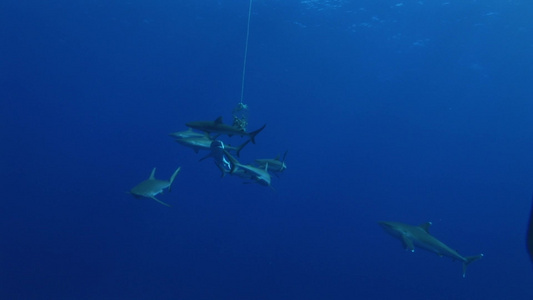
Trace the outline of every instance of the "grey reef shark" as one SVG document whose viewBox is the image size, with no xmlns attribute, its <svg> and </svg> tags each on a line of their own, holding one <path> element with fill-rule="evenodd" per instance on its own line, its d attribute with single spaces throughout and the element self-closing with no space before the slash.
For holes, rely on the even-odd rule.
<svg viewBox="0 0 533 300">
<path fill-rule="evenodd" d="M 192 148 L 197 154 L 201 150 L 211 150 L 211 143 L 216 140 L 211 138 L 206 134 L 200 136 L 196 136 L 181 138 L 176 139 L 176 142 L 186 147 Z M 234 151 L 239 158 L 240 156 L 240 151 L 251 141 L 247 139 L 244 143 L 237 147 L 234 147 L 230 145 L 225 145 L 225 149 L 229 151 Z"/>
<path fill-rule="evenodd" d="M 263 168 L 259 168 L 251 165 L 244 165 L 240 163 L 233 157 L 229 155 L 230 162 L 234 166 L 232 172 L 231 170 L 230 174 L 246 179 L 249 179 L 258 184 L 272 188 L 271 183 L 271 177 L 268 171 L 268 162 Z"/>
<path fill-rule="evenodd" d="M 186 123 L 186 126 L 195 129 L 211 134 L 211 133 L 231 136 L 236 135 L 241 136 L 248 136 L 255 145 L 255 136 L 265 128 L 266 124 L 257 130 L 251 132 L 247 132 L 239 127 L 223 123 L 222 117 L 218 117 L 215 121 L 198 121 L 190 122 Z"/>
<path fill-rule="evenodd" d="M 158 200 L 155 196 L 163 192 L 164 189 L 168 188 L 169 193 L 170 192 L 172 184 L 175 178 L 182 167 L 178 167 L 178 168 L 172 175 L 169 181 L 163 180 L 159 180 L 155 178 L 155 174 L 156 168 L 153 168 L 149 178 L 143 181 L 131 189 L 129 192 L 137 198 L 150 198 L 166 206 L 170 207 L 170 205 L 162 201 Z"/>
<path fill-rule="evenodd" d="M 236 167 L 233 161 L 238 161 L 232 157 L 230 153 L 226 149 L 226 147 L 222 141 L 218 140 L 215 140 L 210 143 L 210 153 L 200 159 L 199 161 L 202 161 L 210 157 L 212 157 L 214 161 L 216 166 L 218 167 L 222 174 L 221 176 L 224 177 L 226 173 L 232 173 L 235 167 Z M 248 140 L 245 144 L 249 142 Z"/>
<path fill-rule="evenodd" d="M 385 231 L 395 237 L 401 240 L 405 249 L 414 252 L 415 248 L 415 245 L 421 248 L 437 254 L 436 255 L 449 257 L 455 260 L 460 260 L 463 264 L 463 277 L 465 277 L 467 265 L 483 257 L 483 253 L 475 256 L 465 257 L 459 254 L 459 253 L 440 241 L 429 233 L 429 228 L 432 222 L 425 223 L 418 226 L 414 226 L 397 222 L 378 222 Z"/>
<path fill-rule="evenodd" d="M 287 167 L 285 163 L 285 161 L 287 154 L 287 150 L 284 154 L 283 158 L 281 161 L 279 156 L 273 159 L 256 159 L 255 162 L 258 167 L 259 168 L 264 169 L 266 165 L 267 167 L 268 165 L 268 171 L 273 172 L 274 175 L 278 176 L 277 174 L 282 172 L 287 169 Z"/>
<path fill-rule="evenodd" d="M 168 135 L 178 139 L 188 138 L 195 137 L 202 137 L 206 136 L 206 133 L 198 132 L 193 131 L 192 128 L 187 129 L 189 130 L 180 131 L 171 133 Z"/>
</svg>

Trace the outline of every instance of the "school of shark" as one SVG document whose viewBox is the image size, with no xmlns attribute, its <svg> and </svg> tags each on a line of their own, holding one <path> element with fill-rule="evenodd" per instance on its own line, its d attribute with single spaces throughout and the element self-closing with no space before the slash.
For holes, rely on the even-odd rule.
<svg viewBox="0 0 533 300">
<path fill-rule="evenodd" d="M 287 150 L 282 157 L 278 156 L 270 159 L 266 158 L 255 159 L 252 164 L 243 164 L 236 157 L 240 157 L 241 152 L 249 143 L 256 144 L 255 137 L 266 128 L 266 124 L 253 131 L 246 131 L 247 121 L 245 117 L 239 118 L 234 115 L 234 121 L 231 125 L 223 122 L 221 116 L 212 121 L 192 121 L 185 124 L 189 129 L 175 132 L 169 134 L 178 144 L 191 149 L 197 154 L 202 151 L 208 153 L 199 159 L 200 162 L 211 158 L 223 178 L 227 175 L 239 177 L 244 180 L 243 183 L 254 183 L 271 188 L 271 173 L 277 176 L 287 169 L 285 162 Z M 429 232 L 430 222 L 417 226 L 396 222 L 379 222 L 382 228 L 387 232 L 401 241 L 405 249 L 414 252 L 416 246 L 434 253 L 440 256 L 446 256 L 463 263 L 463 278 L 466 273 L 466 267 L 471 263 L 483 257 L 483 254 L 472 256 L 463 256 L 433 236 Z M 148 179 L 141 182 L 130 190 L 131 194 L 138 198 L 148 198 L 166 206 L 171 206 L 155 197 L 166 189 L 170 191 L 173 183 L 181 168 L 178 167 L 168 181 L 155 178 L 156 167 L 153 169 Z M 228 145 L 222 140 L 222 136 L 239 136 L 248 138 L 244 142 L 237 146 Z"/>
<path fill-rule="evenodd" d="M 251 142 L 255 144 L 255 138 L 265 128 L 266 124 L 252 132 L 246 131 L 247 122 L 245 118 L 237 118 L 234 114 L 234 123 L 230 125 L 223 122 L 222 117 L 218 117 L 213 121 L 194 121 L 186 123 L 187 130 L 174 132 L 169 134 L 180 145 L 190 148 L 196 153 L 203 151 L 208 153 L 199 159 L 199 161 L 211 158 L 223 177 L 228 174 L 243 179 L 243 183 L 254 183 L 272 188 L 271 183 L 271 173 L 277 176 L 288 168 L 285 163 L 287 152 L 281 157 L 255 159 L 252 164 L 243 164 L 235 157 L 240 157 L 240 152 Z M 462 262 L 462 276 L 466 276 L 466 269 L 469 264 L 482 258 L 483 254 L 471 256 L 463 256 L 429 233 L 431 221 L 417 226 L 396 222 L 383 222 L 377 222 L 386 232 L 400 240 L 404 248 L 411 252 L 415 252 L 415 246 L 443 257 L 447 257 Z M 152 171 L 149 177 L 132 188 L 129 193 L 137 198 L 148 198 L 168 207 L 171 205 L 155 197 L 166 189 L 170 192 L 173 182 L 182 168 L 178 167 L 168 180 L 155 179 L 156 167 Z M 526 237 L 526 247 L 533 265 L 533 205 L 532 205 Z M 226 145 L 220 136 L 239 136 L 249 138 L 237 146 Z"/>
<path fill-rule="evenodd" d="M 264 158 L 256 159 L 250 164 L 243 164 L 236 157 L 240 157 L 241 151 L 250 143 L 255 144 L 257 135 L 265 129 L 266 124 L 253 131 L 246 131 L 247 120 L 245 116 L 240 118 L 233 114 L 234 121 L 231 125 L 223 122 L 221 116 L 212 121 L 192 121 L 185 124 L 189 129 L 175 132 L 169 134 L 178 144 L 191 149 L 197 154 L 202 151 L 208 153 L 199 159 L 200 162 L 211 158 L 223 178 L 227 175 L 239 177 L 244 180 L 243 183 L 253 183 L 272 188 L 271 181 L 271 173 L 277 176 L 287 169 L 285 162 L 287 150 L 284 155 L 269 159 Z M 382 228 L 387 232 L 401 241 L 405 249 L 414 252 L 416 246 L 434 253 L 440 256 L 445 256 L 463 263 L 463 278 L 466 273 L 466 267 L 471 263 L 483 257 L 483 254 L 472 256 L 463 256 L 433 236 L 429 232 L 430 222 L 417 226 L 396 222 L 379 222 Z M 130 190 L 131 194 L 138 198 L 148 198 L 166 206 L 171 206 L 155 197 L 166 189 L 170 191 L 173 183 L 181 168 L 178 167 L 168 181 L 155 178 L 156 167 L 153 169 L 148 179 L 141 182 Z M 222 136 L 239 136 L 248 138 L 237 147 L 227 144 L 222 140 Z"/>
<path fill-rule="evenodd" d="M 238 115 L 233 112 L 234 123 L 230 125 L 223 122 L 222 117 L 218 117 L 213 121 L 194 121 L 186 123 L 187 130 L 175 132 L 169 134 L 178 144 L 191 149 L 196 153 L 203 151 L 208 153 L 198 160 L 201 161 L 211 158 L 223 177 L 228 174 L 243 179 L 243 183 L 254 183 L 271 188 L 271 173 L 277 176 L 288 168 L 285 163 L 286 151 L 281 160 L 279 156 L 272 158 L 262 158 L 254 160 L 252 164 L 243 164 L 235 157 L 240 157 L 241 150 L 250 143 L 255 144 L 255 137 L 265 128 L 266 124 L 256 130 L 250 132 L 246 131 L 247 115 Z M 170 192 L 173 183 L 181 168 L 179 166 L 168 180 L 155 179 L 155 167 L 149 177 L 135 186 L 128 192 L 135 197 L 151 199 L 163 205 L 170 207 L 171 205 L 155 197 L 166 189 Z M 248 138 L 243 143 L 235 147 L 225 143 L 222 139 L 223 136 L 239 136 Z"/>
</svg>

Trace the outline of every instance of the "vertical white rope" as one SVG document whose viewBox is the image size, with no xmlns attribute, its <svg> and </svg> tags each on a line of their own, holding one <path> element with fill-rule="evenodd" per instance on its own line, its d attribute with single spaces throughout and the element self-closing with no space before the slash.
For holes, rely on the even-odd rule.
<svg viewBox="0 0 533 300">
<path fill-rule="evenodd" d="M 244 58 L 243 67 L 242 78 L 241 91 L 240 104 L 243 104 L 244 89 L 245 81 L 246 63 L 247 59 L 248 45 L 250 26 L 251 12 L 252 4 L 252 0 L 250 0 L 249 7 L 248 17 L 247 26 L 246 40 L 245 47 Z"/>
</svg>

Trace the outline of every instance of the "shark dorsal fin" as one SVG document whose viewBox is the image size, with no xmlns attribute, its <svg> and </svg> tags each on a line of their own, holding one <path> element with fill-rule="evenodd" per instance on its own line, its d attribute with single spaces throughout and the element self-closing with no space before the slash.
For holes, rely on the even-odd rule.
<svg viewBox="0 0 533 300">
<path fill-rule="evenodd" d="M 432 224 L 431 222 L 428 222 L 424 223 L 418 226 L 421 228 L 426 232 L 429 233 L 429 229 Z"/>
<path fill-rule="evenodd" d="M 222 124 L 223 123 L 222 116 L 220 116 L 213 122 L 216 124 Z"/>
<path fill-rule="evenodd" d="M 268 172 L 268 161 L 265 165 L 265 170 L 264 168 L 265 172 Z"/>
<path fill-rule="evenodd" d="M 151 180 L 155 179 L 155 174 L 156 168 L 154 167 L 150 175 L 149 179 L 153 179 Z"/>
</svg>

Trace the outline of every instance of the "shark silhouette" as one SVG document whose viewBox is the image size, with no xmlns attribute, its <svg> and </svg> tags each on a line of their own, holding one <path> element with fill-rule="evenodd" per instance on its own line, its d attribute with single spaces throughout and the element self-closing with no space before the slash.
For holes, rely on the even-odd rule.
<svg viewBox="0 0 533 300">
<path fill-rule="evenodd" d="M 432 222 L 425 223 L 419 226 L 414 226 L 397 222 L 378 222 L 384 228 L 386 232 L 401 240 L 406 250 L 414 252 L 416 246 L 434 253 L 440 256 L 445 256 L 463 262 L 463 277 L 465 277 L 466 267 L 471 263 L 483 257 L 483 253 L 478 255 L 466 257 L 462 256 L 456 251 L 434 237 L 429 232 L 429 228 Z"/>
<path fill-rule="evenodd" d="M 209 133 L 220 134 L 231 136 L 235 135 L 244 136 L 248 136 L 254 145 L 255 143 L 255 136 L 265 128 L 266 124 L 257 130 L 251 132 L 247 132 L 240 127 L 235 126 L 226 124 L 222 122 L 222 117 L 218 117 L 215 121 L 197 121 L 185 123 L 188 127 Z"/>
<path fill-rule="evenodd" d="M 143 181 L 131 189 L 129 192 L 137 198 L 150 198 L 166 206 L 171 206 L 163 201 L 158 200 L 155 196 L 162 192 L 166 187 L 170 192 L 171 186 L 175 178 L 179 172 L 181 168 L 180 166 L 172 175 L 169 181 L 155 179 L 155 174 L 156 168 L 153 169 L 149 178 Z"/>
<path fill-rule="evenodd" d="M 226 145 L 222 141 L 218 140 L 213 140 L 210 145 L 210 153 L 200 159 L 199 161 L 202 161 L 210 157 L 212 157 L 214 161 L 216 166 L 218 167 L 222 174 L 221 176 L 224 177 L 226 173 L 230 173 L 234 171 L 235 166 L 232 161 L 236 161 L 226 149 Z M 249 142 L 248 140 L 244 145 Z"/>
<path fill-rule="evenodd" d="M 286 156 L 288 151 L 286 151 L 284 155 L 282 160 L 281 161 L 279 156 L 273 159 L 256 159 L 255 162 L 259 168 L 264 169 L 268 164 L 268 171 L 272 171 L 274 175 L 278 176 L 277 174 L 282 172 L 287 169 L 287 167 L 285 163 Z"/>
</svg>

